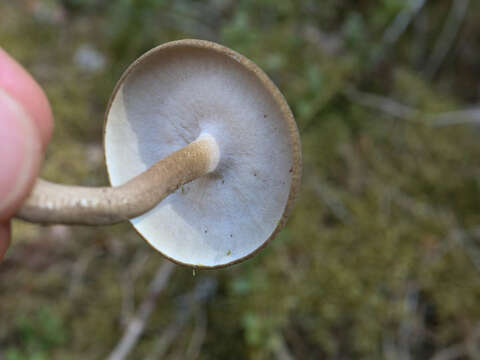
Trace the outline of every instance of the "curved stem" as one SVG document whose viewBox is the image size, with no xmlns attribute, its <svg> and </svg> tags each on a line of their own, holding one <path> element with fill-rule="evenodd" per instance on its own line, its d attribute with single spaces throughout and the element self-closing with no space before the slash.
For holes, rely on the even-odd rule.
<svg viewBox="0 0 480 360">
<path fill-rule="evenodd" d="M 163 199 L 182 185 L 215 170 L 219 160 L 219 152 L 217 144 L 212 136 L 205 134 L 190 144 L 159 161 L 146 171 L 121 186 L 113 187 L 90 187 L 70 186 L 52 183 L 41 179 L 38 180 L 32 192 L 22 206 L 16 217 L 30 222 L 41 223 L 96 225 L 104 225 L 117 223 L 141 215 L 156 206 Z"/>
</svg>

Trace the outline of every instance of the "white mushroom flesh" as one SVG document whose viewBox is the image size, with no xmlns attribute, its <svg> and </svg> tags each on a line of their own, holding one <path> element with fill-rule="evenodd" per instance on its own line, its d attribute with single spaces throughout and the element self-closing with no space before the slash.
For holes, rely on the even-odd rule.
<svg viewBox="0 0 480 360">
<path fill-rule="evenodd" d="M 232 57 L 207 49 L 186 47 L 164 50 L 159 54 L 145 57 L 127 76 L 117 92 L 107 116 L 105 143 L 107 167 L 112 185 L 120 185 L 144 171 L 160 159 L 183 147 L 200 136 L 212 136 L 218 146 L 219 162 L 214 171 L 178 189 L 150 211 L 130 221 L 139 233 L 154 247 L 172 260 L 195 266 L 220 266 L 244 258 L 262 246 L 273 233 L 282 217 L 291 189 L 293 158 L 288 126 L 274 98 L 257 76 Z"/>
</svg>

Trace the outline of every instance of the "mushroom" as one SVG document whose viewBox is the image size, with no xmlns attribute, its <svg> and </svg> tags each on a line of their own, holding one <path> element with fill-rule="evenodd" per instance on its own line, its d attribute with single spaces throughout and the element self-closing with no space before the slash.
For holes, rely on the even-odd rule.
<svg viewBox="0 0 480 360">
<path fill-rule="evenodd" d="M 301 175 L 301 155 L 299 135 L 293 116 L 284 98 L 274 84 L 258 66 L 237 52 L 215 43 L 199 40 L 181 40 L 164 44 L 145 53 L 128 68 L 115 87 L 106 112 L 104 134 L 107 170 L 112 187 L 90 188 L 55 184 L 39 179 L 17 216 L 30 222 L 100 225 L 129 220 L 140 235 L 158 251 L 174 262 L 201 268 L 216 268 L 239 262 L 251 256 L 266 245 L 284 224 L 291 210 Z"/>
</svg>

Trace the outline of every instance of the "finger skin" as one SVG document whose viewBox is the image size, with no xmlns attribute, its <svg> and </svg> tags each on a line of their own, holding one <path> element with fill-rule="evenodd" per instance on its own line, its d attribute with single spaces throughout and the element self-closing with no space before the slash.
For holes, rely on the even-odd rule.
<svg viewBox="0 0 480 360">
<path fill-rule="evenodd" d="M 50 139 L 53 128 L 53 119 L 51 109 L 49 103 L 45 94 L 38 84 L 27 71 L 12 58 L 0 47 L 0 87 L 2 88 L 20 103 L 30 116 L 35 122 L 37 126 L 42 140 L 43 147 L 44 149 Z"/>
<path fill-rule="evenodd" d="M 38 175 L 40 168 L 42 157 L 42 146 L 39 131 L 34 122 L 21 105 L 0 87 L 0 198 L 0 220 L 7 220 L 16 213 L 17 208 L 19 207 L 30 191 Z"/>
<path fill-rule="evenodd" d="M 53 128 L 53 119 L 51 109 L 45 94 L 30 74 L 0 47 L 0 96 L 0 147 L 0 262 L 4 256 L 10 243 L 11 232 L 9 218 L 13 216 L 29 193 L 39 173 L 44 151 L 50 139 Z"/>
</svg>

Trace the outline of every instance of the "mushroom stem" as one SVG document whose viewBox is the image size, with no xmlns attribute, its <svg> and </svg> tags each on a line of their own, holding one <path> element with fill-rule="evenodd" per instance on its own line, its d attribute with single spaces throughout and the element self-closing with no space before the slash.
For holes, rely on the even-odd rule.
<svg viewBox="0 0 480 360">
<path fill-rule="evenodd" d="M 202 134 L 193 142 L 159 161 L 147 170 L 122 185 L 114 187 L 85 187 L 61 185 L 38 179 L 32 192 L 22 206 L 16 217 L 30 222 L 41 223 L 92 225 L 104 225 L 118 223 L 138 216 L 148 211 L 154 207 L 167 196 L 176 190 L 182 185 L 215 170 L 220 158 L 218 146 L 214 138 L 208 134 Z"/>
</svg>

